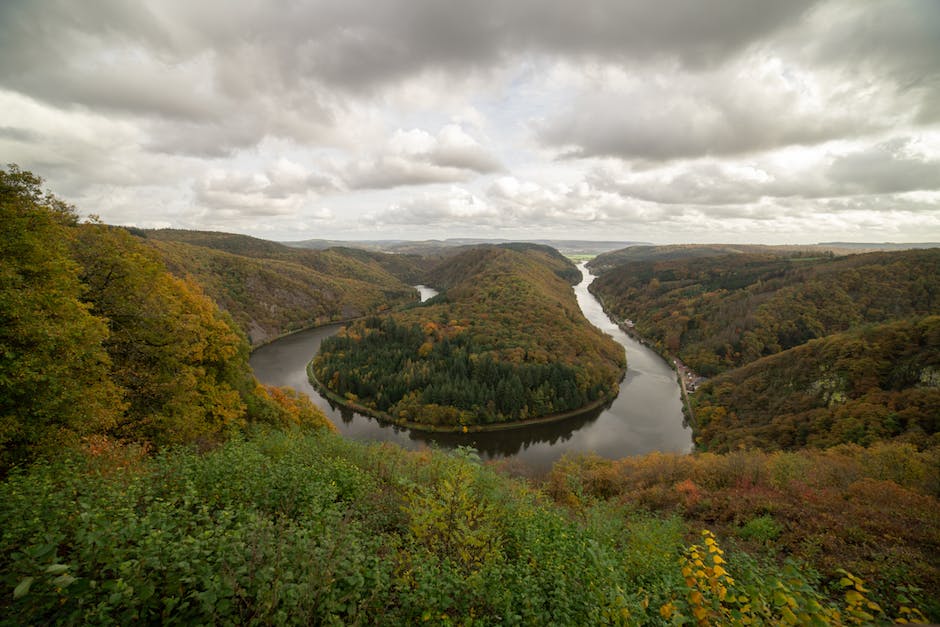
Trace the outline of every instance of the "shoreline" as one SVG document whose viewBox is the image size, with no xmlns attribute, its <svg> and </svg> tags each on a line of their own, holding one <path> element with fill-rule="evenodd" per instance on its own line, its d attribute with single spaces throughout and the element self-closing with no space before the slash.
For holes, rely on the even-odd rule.
<svg viewBox="0 0 940 627">
<path fill-rule="evenodd" d="M 317 391 L 331 402 L 362 415 L 368 416 L 385 423 L 412 430 L 434 433 L 474 433 L 504 431 L 558 422 L 583 415 L 603 407 L 616 398 L 616 394 L 611 397 L 607 396 L 575 410 L 529 419 L 487 424 L 467 425 L 431 425 L 395 418 L 389 414 L 362 405 L 341 397 L 330 390 L 317 379 L 313 372 L 311 360 L 306 367 L 308 379 Z"/>
<path fill-rule="evenodd" d="M 335 325 L 344 325 L 366 316 L 360 316 L 358 317 L 350 318 L 322 323 L 315 324 L 303 327 L 295 330 L 289 331 L 268 339 L 261 343 L 249 346 L 249 355 L 256 350 L 264 347 L 275 342 L 290 336 L 310 330 L 323 328 Z"/>
<path fill-rule="evenodd" d="M 388 310 L 368 313 L 362 315 L 319 323 L 315 323 L 295 330 L 285 332 L 273 337 L 269 338 L 262 342 L 254 345 L 249 342 L 249 354 L 260 348 L 266 346 L 286 337 L 306 331 L 337 325 L 345 325 L 358 320 L 374 315 L 379 315 L 395 310 L 393 309 L 386 309 Z M 425 301 L 419 300 L 414 303 L 410 303 L 401 307 L 408 307 Z M 419 293 L 420 300 L 420 291 L 415 288 Z"/>
<path fill-rule="evenodd" d="M 604 312 L 617 326 L 624 333 L 658 355 L 676 372 L 677 380 L 680 390 L 680 394 L 683 401 L 683 413 L 693 432 L 693 444 L 696 428 L 696 423 L 689 393 L 683 373 L 694 373 L 690 368 L 669 352 L 651 344 L 648 339 L 637 332 L 635 328 L 624 323 L 619 317 L 609 310 L 603 298 L 598 294 L 591 290 L 589 285 L 589 292 L 598 300 Z"/>
</svg>

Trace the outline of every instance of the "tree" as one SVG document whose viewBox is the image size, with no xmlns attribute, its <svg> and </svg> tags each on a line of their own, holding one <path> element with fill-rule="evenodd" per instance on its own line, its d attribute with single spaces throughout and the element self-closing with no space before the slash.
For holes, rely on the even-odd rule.
<svg viewBox="0 0 940 627">
<path fill-rule="evenodd" d="M 8 171 L 0 171 L 0 469 L 44 449 L 51 449 L 84 434 L 101 431 L 114 425 L 123 408 L 117 387 L 108 377 L 110 361 L 102 343 L 109 337 L 106 321 L 93 315 L 79 299 L 83 291 L 78 265 L 69 258 L 70 227 L 76 223 L 75 213 L 68 205 L 41 190 L 42 179 L 11 165 Z"/>
<path fill-rule="evenodd" d="M 128 410 L 115 432 L 123 437 L 144 438 L 158 444 L 179 443 L 216 435 L 243 420 L 245 408 L 238 390 L 249 392 L 254 388 L 247 362 L 247 343 L 194 283 L 171 276 L 153 250 L 142 245 L 123 229 L 88 223 L 77 228 L 73 253 L 82 266 L 87 298 L 94 313 L 108 319 L 111 332 L 105 344 L 112 361 L 112 377 L 124 390 Z"/>
</svg>

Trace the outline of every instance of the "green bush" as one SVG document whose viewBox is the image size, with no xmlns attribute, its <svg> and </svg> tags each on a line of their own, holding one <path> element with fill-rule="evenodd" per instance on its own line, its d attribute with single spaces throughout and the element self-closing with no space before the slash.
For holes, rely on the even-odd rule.
<svg viewBox="0 0 940 627">
<path fill-rule="evenodd" d="M 41 624 L 416 624 L 664 624 L 703 612 L 736 612 L 748 603 L 775 617 L 774 595 L 781 589 L 797 601 L 825 602 L 818 582 L 771 565 L 757 567 L 744 553 L 728 557 L 727 571 L 740 579 L 732 606 L 719 599 L 703 610 L 683 570 L 686 526 L 676 517 L 666 519 L 612 502 L 586 499 L 570 509 L 559 506 L 531 484 L 502 477 L 468 451 L 410 453 L 389 444 L 366 446 L 326 432 L 257 432 L 247 440 L 236 439 L 204 454 L 180 447 L 149 458 L 146 451 L 104 439 L 89 442 L 84 449 L 10 473 L 0 488 L 0 625 Z M 710 576 L 723 585 L 734 586 L 715 557 Z M 744 528 L 767 535 L 770 524 L 757 518 Z"/>
</svg>

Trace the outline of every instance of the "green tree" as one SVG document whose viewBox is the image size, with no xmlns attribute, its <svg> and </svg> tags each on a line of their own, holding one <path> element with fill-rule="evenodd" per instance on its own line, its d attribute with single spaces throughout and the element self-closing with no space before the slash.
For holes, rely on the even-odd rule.
<svg viewBox="0 0 940 627">
<path fill-rule="evenodd" d="M 114 425 L 122 409 L 118 387 L 108 378 L 109 359 L 102 343 L 109 337 L 105 321 L 91 314 L 80 299 L 83 289 L 77 264 L 69 258 L 69 238 L 77 217 L 68 205 L 41 190 L 42 179 L 11 165 L 7 171 L 0 171 L 0 469 L 43 449 L 51 449 L 84 434 L 105 430 Z"/>
<path fill-rule="evenodd" d="M 74 254 L 82 266 L 87 290 L 85 295 L 95 313 L 108 319 L 111 333 L 105 344 L 112 361 L 112 377 L 125 391 L 128 410 L 115 432 L 122 437 L 145 438 L 157 444 L 178 443 L 218 434 L 243 420 L 245 408 L 239 391 L 249 393 L 254 388 L 247 362 L 247 342 L 194 283 L 171 276 L 155 251 L 143 245 L 123 229 L 96 224 L 77 227 Z"/>
</svg>

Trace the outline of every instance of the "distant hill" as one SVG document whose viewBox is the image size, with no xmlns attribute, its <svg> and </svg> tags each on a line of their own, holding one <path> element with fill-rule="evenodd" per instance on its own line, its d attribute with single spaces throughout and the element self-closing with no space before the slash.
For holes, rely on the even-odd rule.
<svg viewBox="0 0 940 627">
<path fill-rule="evenodd" d="M 940 248 L 940 242 L 912 243 L 868 243 L 846 242 L 830 242 L 828 243 L 821 243 L 817 246 L 826 247 L 833 247 L 834 249 L 853 250 L 857 252 L 870 251 L 880 251 L 903 250 L 934 248 Z"/>
<path fill-rule="evenodd" d="M 149 245 L 159 250 L 170 270 L 176 275 L 193 277 L 222 308 L 229 312 L 247 334 L 252 345 L 258 345 L 285 333 L 320 324 L 357 317 L 416 300 L 416 291 L 407 284 L 416 281 L 421 274 L 420 257 L 374 253 L 353 249 L 301 250 L 247 236 L 222 233 L 175 230 L 138 231 Z"/>
<path fill-rule="evenodd" d="M 283 243 L 288 246 L 300 248 L 319 249 L 341 246 L 377 251 L 418 254 L 424 256 L 447 256 L 460 247 L 483 245 L 495 245 L 515 243 L 528 243 L 549 246 L 566 255 L 593 255 L 640 243 L 627 241 L 558 240 L 546 239 L 520 240 L 476 238 L 449 238 L 442 240 L 427 240 L 421 241 L 399 240 L 345 241 L 315 239 Z"/>
<path fill-rule="evenodd" d="M 683 244 L 658 246 L 638 245 L 608 252 L 599 255 L 586 264 L 594 274 L 601 274 L 621 264 L 642 261 L 663 261 L 700 258 L 739 254 L 786 256 L 808 256 L 834 254 L 848 254 L 851 250 L 821 245 L 797 245 L 789 246 L 718 244 Z"/>
</svg>

